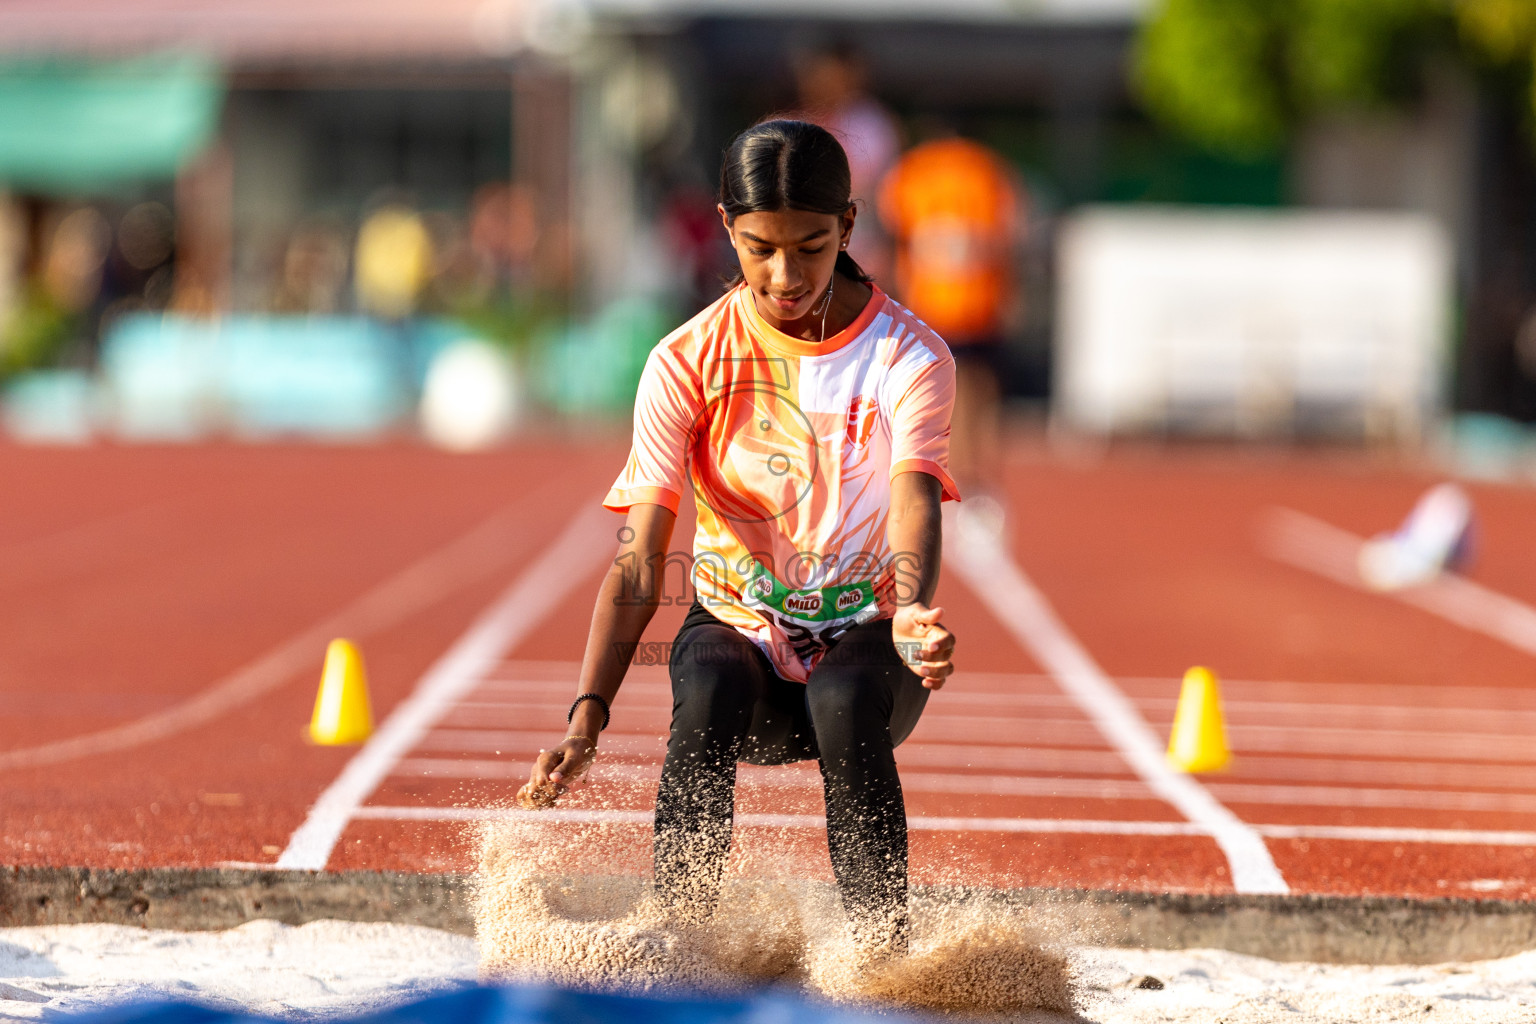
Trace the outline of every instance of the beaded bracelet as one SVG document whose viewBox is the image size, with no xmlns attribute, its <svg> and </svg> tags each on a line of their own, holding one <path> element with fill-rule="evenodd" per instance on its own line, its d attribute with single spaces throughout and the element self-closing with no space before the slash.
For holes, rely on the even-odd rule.
<svg viewBox="0 0 1536 1024">
<path fill-rule="evenodd" d="M 603 711 L 604 719 L 599 731 L 607 729 L 610 718 L 610 706 L 608 701 L 598 693 L 584 693 L 576 698 L 568 711 L 567 722 L 570 724 L 579 705 L 584 701 L 591 700 L 598 702 Z"/>
</svg>

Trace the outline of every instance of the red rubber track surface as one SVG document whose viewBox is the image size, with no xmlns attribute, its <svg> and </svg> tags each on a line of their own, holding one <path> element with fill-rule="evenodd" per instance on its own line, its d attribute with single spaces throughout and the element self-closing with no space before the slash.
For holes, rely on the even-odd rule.
<svg viewBox="0 0 1536 1024">
<path fill-rule="evenodd" d="M 493 455 L 449 457 L 412 446 L 369 448 L 271 447 L 93 448 L 78 451 L 0 447 L 0 694 L 0 752 L 91 732 L 171 708 L 334 613 L 411 564 L 464 535 L 498 510 L 508 507 L 525 532 L 511 531 L 525 561 L 559 530 L 552 503 L 570 509 L 593 494 L 624 447 L 577 451 L 551 441 Z M 324 647 L 284 684 L 206 725 L 130 750 L 0 773 L 0 862 L 125 867 L 273 860 L 322 790 L 356 750 L 310 746 L 304 739 Z M 423 671 L 504 585 L 508 571 L 470 582 L 423 611 L 362 641 L 378 719 L 407 694 Z"/>
<path fill-rule="evenodd" d="M 1171 723 L 1178 678 L 1190 664 L 1209 664 L 1227 681 L 1224 692 L 1236 758 L 1230 771 L 1207 779 L 1213 791 L 1247 822 L 1531 831 L 1536 828 L 1531 800 L 1521 812 L 1244 803 L 1222 792 L 1228 785 L 1307 782 L 1341 789 L 1483 791 L 1524 796 L 1536 785 L 1535 661 L 1530 655 L 1382 596 L 1348 588 L 1265 557 L 1258 539 L 1266 513 L 1276 506 L 1296 509 L 1366 537 L 1393 528 L 1437 477 L 1364 456 L 1128 447 L 1092 461 L 1062 460 L 1037 447 L 1016 464 L 1009 480 L 1012 550 L 1073 631 L 1111 676 L 1148 681 L 1122 684 L 1165 737 Z M 1521 898 L 1536 896 L 1536 848 L 1529 846 L 1273 839 L 1267 844 L 1289 885 L 1300 891 Z M 1535 489 L 1469 484 L 1479 516 L 1479 554 L 1470 578 L 1529 604 L 1536 604 Z M 1391 735 L 1403 716 L 1382 709 L 1405 706 L 1424 710 L 1406 725 L 1418 735 Z M 1440 709 L 1485 708 L 1474 721 L 1454 720 Z M 1456 749 L 1430 731 L 1464 738 Z M 1493 745 L 1486 733 L 1513 741 Z"/>
<path fill-rule="evenodd" d="M 1270 508 L 1291 507 L 1363 536 L 1393 527 L 1435 477 L 1366 455 L 1121 446 L 1091 459 L 1063 456 L 1021 436 L 1008 471 L 1009 549 L 1076 638 L 1164 737 L 1185 668 L 1206 663 L 1221 675 L 1236 763 L 1203 783 L 1247 823 L 1275 828 L 1536 831 L 1536 658 L 1390 598 L 1353 589 L 1267 557 L 1258 536 Z M 380 722 L 465 629 L 604 490 L 623 462 L 624 439 L 528 442 L 495 454 L 456 457 L 413 446 L 0 449 L 0 754 L 98 732 L 176 708 L 506 510 L 506 563 L 466 577 L 402 618 L 360 638 Z M 951 572 L 939 590 L 962 667 L 898 753 L 912 820 L 1005 819 L 1037 823 L 1024 831 L 914 827 L 913 867 L 916 880 L 1230 892 L 1224 855 L 1203 835 L 1058 832 L 1040 824 L 1068 820 L 1145 830 L 1180 826 L 1179 812 L 1156 798 L 992 611 Z M 303 738 L 324 648 L 317 642 L 310 662 L 250 700 L 195 727 L 132 747 L 0 771 L 0 863 L 117 866 L 271 863 L 357 748 L 315 748 Z M 539 740 L 560 737 L 601 562 L 388 776 L 345 829 L 327 866 L 445 870 L 473 867 L 474 823 L 389 819 L 396 810 L 501 806 Z M 1308 836 L 1266 839 L 1293 891 L 1522 898 L 1536 896 L 1536 845 Z M 617 704 L 595 782 L 569 806 L 646 810 L 668 712 L 663 668 L 637 669 Z M 1488 485 L 1471 487 L 1481 520 L 1475 581 L 1536 606 L 1536 490 Z M 742 815 L 819 815 L 821 793 L 802 767 L 742 773 Z M 742 856 L 775 856 L 810 874 L 828 874 L 824 834 L 811 826 L 740 829 Z M 624 861 L 643 871 L 648 825 L 607 828 Z M 660 612 L 646 639 L 669 641 L 685 609 Z M 673 547 L 688 550 L 692 521 L 683 517 Z"/>
</svg>

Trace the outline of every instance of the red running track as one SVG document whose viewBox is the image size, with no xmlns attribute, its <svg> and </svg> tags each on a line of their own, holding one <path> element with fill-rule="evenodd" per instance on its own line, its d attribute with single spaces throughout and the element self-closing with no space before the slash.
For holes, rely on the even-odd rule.
<svg viewBox="0 0 1536 1024">
<path fill-rule="evenodd" d="M 473 866 L 475 823 L 505 804 L 531 753 L 560 735 L 597 579 L 619 518 L 590 510 L 621 463 L 623 440 L 550 441 L 483 456 L 450 456 L 413 448 L 0 448 L 0 760 L 0 861 L 100 866 L 275 864 L 458 870 Z M 1010 526 L 1004 554 L 1049 602 L 1061 627 L 1159 744 L 1165 740 L 1182 672 L 1200 662 L 1221 674 L 1236 761 L 1230 771 L 1198 780 L 1202 792 L 1230 810 L 1294 891 L 1531 898 L 1536 871 L 1536 655 L 1393 597 L 1368 593 L 1274 555 L 1264 533 L 1274 507 L 1291 508 L 1362 537 L 1395 524 L 1433 477 L 1361 456 L 1123 447 L 1090 461 L 1062 458 L 1022 437 L 1009 467 Z M 1202 824 L 1179 810 L 1069 690 L 1056 665 L 1015 630 L 1006 589 L 947 570 L 940 596 L 960 643 L 960 671 L 898 754 L 908 795 L 917 879 L 1133 889 L 1231 891 L 1232 862 Z M 594 783 L 567 809 L 600 820 L 626 863 L 643 870 L 649 804 L 668 707 L 663 669 L 637 668 L 619 700 Z M 741 773 L 742 854 L 827 873 L 814 773 L 790 767 Z M 383 747 L 322 749 L 302 740 L 326 637 L 351 633 L 366 653 Z M 1523 605 L 1536 605 L 1536 490 L 1483 485 L 1473 488 L 1483 527 L 1475 581 Z M 448 677 L 454 691 L 399 729 L 401 703 L 427 679 Z M 500 606 L 499 640 L 466 669 L 466 632 Z M 372 765 L 372 784 L 336 803 L 340 771 L 356 756 Z M 647 637 L 668 640 L 683 611 L 662 612 Z M 321 817 L 333 835 L 305 848 Z M 589 823 L 552 823 L 576 837 Z"/>
</svg>

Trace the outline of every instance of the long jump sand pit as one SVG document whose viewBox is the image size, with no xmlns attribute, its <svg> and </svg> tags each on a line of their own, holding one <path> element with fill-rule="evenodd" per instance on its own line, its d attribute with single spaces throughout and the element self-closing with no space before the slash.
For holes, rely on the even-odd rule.
<svg viewBox="0 0 1536 1024">
<path fill-rule="evenodd" d="M 337 1019 L 472 983 L 481 962 L 474 940 L 464 936 L 410 925 L 324 921 L 295 926 L 259 921 L 224 931 L 180 932 L 95 923 L 0 929 L 0 1022 L 36 1021 L 143 999 L 183 999 L 294 1020 Z M 1402 967 L 1282 963 L 1215 950 L 1132 950 L 1067 947 L 1079 1017 L 1100 1024 L 1215 1024 L 1443 1022 L 1454 1024 L 1519 1024 L 1536 1020 L 1536 952 L 1490 961 Z M 1043 1010 L 990 1016 L 1010 1024 L 1061 1024 L 1074 1018 Z"/>
<path fill-rule="evenodd" d="M 771 856 L 733 863 L 722 908 L 708 924 L 675 921 L 648 908 L 644 877 L 616 869 L 636 844 L 589 842 L 574 850 L 566 835 L 501 820 L 485 828 L 475 903 L 477 937 L 397 922 L 312 920 L 300 925 L 259 919 L 226 929 L 239 893 L 299 922 L 299 908 L 343 914 L 343 891 L 355 902 L 368 890 L 360 876 L 189 877 L 180 897 L 166 884 L 141 920 L 223 930 L 185 931 L 86 922 L 0 928 L 0 1022 L 41 1020 L 141 999 L 182 999 L 289 1019 L 338 1019 L 484 980 L 537 981 L 595 990 L 738 993 L 772 986 L 847 1005 L 902 1008 L 916 1015 L 1029 1024 L 1153 1024 L 1440 1021 L 1455 1024 L 1536 1024 L 1536 951 L 1495 959 L 1403 967 L 1283 962 L 1221 950 L 1113 948 L 1084 936 L 1082 903 L 1022 904 L 973 889 L 916 891 L 912 955 L 894 960 L 862 961 L 851 943 L 831 885 L 803 880 L 805 864 L 788 852 L 776 872 Z M 381 889 L 352 910 L 408 917 L 417 901 L 443 898 L 434 886 L 380 878 Z M 1393 928 L 1390 914 L 1365 903 L 1358 908 L 1381 928 Z M 112 909 L 86 900 L 75 909 L 84 916 Z M 469 919 L 450 915 L 451 927 L 469 929 Z M 237 888 L 222 902 L 214 883 Z M 1455 921 L 1441 924 L 1449 949 Z M 212 917 L 194 912 L 207 905 L 223 909 Z M 77 890 L 94 880 L 69 877 Z M 1298 904 L 1287 915 L 1311 913 Z"/>
</svg>

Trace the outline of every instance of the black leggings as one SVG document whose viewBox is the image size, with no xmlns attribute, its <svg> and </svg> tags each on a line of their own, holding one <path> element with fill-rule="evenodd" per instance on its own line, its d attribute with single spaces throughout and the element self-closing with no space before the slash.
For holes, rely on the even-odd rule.
<svg viewBox="0 0 1536 1024">
<path fill-rule="evenodd" d="M 756 645 L 695 602 L 679 631 L 670 656 L 674 714 L 657 799 L 654 855 L 657 894 L 664 903 L 703 916 L 713 911 L 731 839 L 737 762 L 771 766 L 818 758 L 823 779 L 830 855 L 843 904 L 857 930 L 906 932 L 908 844 L 904 802 L 893 751 L 915 728 L 929 692 L 895 652 L 889 618 L 856 626 L 834 641 L 804 685 L 781 678 Z"/>
</svg>

